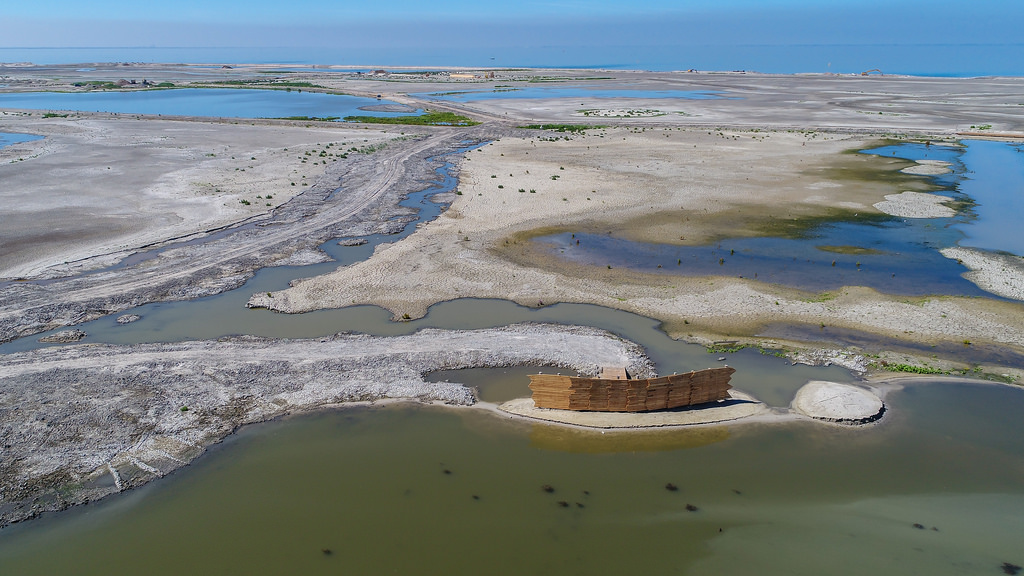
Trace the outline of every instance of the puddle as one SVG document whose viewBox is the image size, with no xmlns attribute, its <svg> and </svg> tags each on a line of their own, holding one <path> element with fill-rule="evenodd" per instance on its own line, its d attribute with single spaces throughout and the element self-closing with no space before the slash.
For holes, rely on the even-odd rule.
<svg viewBox="0 0 1024 576">
<path fill-rule="evenodd" d="M 0 148 L 19 143 L 33 141 L 42 139 L 44 137 L 30 134 L 10 133 L 0 132 Z"/>
<path fill-rule="evenodd" d="M 283 90 L 257 89 L 187 88 L 129 91 L 80 92 L 76 93 L 52 92 L 8 93 L 0 94 L 0 107 L 7 108 L 45 110 L 66 110 L 94 112 L 239 118 L 277 118 L 298 117 L 341 118 L 351 115 L 368 115 L 385 117 L 406 116 L 410 114 L 362 110 L 361 107 L 397 103 L 370 98 L 304 91 L 300 88 L 289 91 Z"/>
</svg>

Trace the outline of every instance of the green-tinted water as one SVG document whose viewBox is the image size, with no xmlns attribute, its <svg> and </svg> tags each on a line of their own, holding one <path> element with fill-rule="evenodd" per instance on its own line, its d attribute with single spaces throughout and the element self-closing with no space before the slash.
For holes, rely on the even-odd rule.
<svg viewBox="0 0 1024 576">
<path fill-rule="evenodd" d="M 489 413 L 405 405 L 324 413 L 248 427 L 185 470 L 130 494 L 0 531 L 0 566 L 9 574 L 105 574 L 117 572 L 228 574 L 535 573 L 582 574 L 999 574 L 1002 562 L 1024 564 L 1018 536 L 1024 532 L 1024 431 L 1019 415 L 1024 407 L 1024 390 L 991 385 L 944 384 L 911 387 L 890 395 L 893 411 L 879 427 L 847 429 L 809 423 L 627 434 L 588 433 L 508 421 Z"/>
</svg>

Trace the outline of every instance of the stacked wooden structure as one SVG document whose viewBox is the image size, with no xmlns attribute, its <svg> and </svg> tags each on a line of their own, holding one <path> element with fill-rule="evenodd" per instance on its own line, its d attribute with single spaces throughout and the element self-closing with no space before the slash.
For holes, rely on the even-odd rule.
<svg viewBox="0 0 1024 576">
<path fill-rule="evenodd" d="M 622 412 L 638 412 L 676 408 L 729 399 L 730 379 L 735 369 L 727 366 L 655 378 L 630 380 L 626 376 L 624 369 L 618 369 L 611 373 L 607 369 L 602 378 L 588 378 L 546 374 L 530 375 L 532 395 L 535 407 L 568 410 Z"/>
</svg>

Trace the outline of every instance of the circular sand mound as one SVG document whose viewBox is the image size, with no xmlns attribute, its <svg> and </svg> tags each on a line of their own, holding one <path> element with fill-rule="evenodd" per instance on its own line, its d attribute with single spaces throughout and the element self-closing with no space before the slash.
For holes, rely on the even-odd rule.
<svg viewBox="0 0 1024 576">
<path fill-rule="evenodd" d="M 742 419 L 769 411 L 765 404 L 746 394 L 732 389 L 730 399 L 687 408 L 661 411 L 632 413 L 576 411 L 539 408 L 535 407 L 532 398 L 515 399 L 501 404 L 498 409 L 507 413 L 551 422 L 602 429 L 659 427 L 717 423 Z"/>
<path fill-rule="evenodd" d="M 793 411 L 820 420 L 849 424 L 859 424 L 871 422 L 881 418 L 886 407 L 880 398 L 868 390 L 851 385 L 822 381 L 810 381 L 797 392 L 792 404 Z"/>
</svg>

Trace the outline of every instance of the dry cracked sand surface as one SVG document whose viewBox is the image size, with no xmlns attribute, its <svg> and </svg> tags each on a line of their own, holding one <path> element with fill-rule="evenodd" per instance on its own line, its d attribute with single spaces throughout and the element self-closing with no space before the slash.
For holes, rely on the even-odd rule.
<svg viewBox="0 0 1024 576">
<path fill-rule="evenodd" d="M 220 228 L 262 215 L 300 193 L 323 173 L 327 159 L 304 153 L 331 144 L 340 151 L 353 145 L 363 147 L 389 137 L 380 131 L 343 127 L 312 130 L 298 126 L 231 122 L 175 121 L 92 115 L 46 118 L 37 113 L 10 113 L 0 116 L 0 131 L 41 135 L 46 138 L 0 149 L 0 201 L 5 206 L 0 218 L 0 278 L 25 278 L 66 273 L 74 268 L 63 264 L 92 258 L 93 265 L 113 263 L 140 247 Z"/>
</svg>

